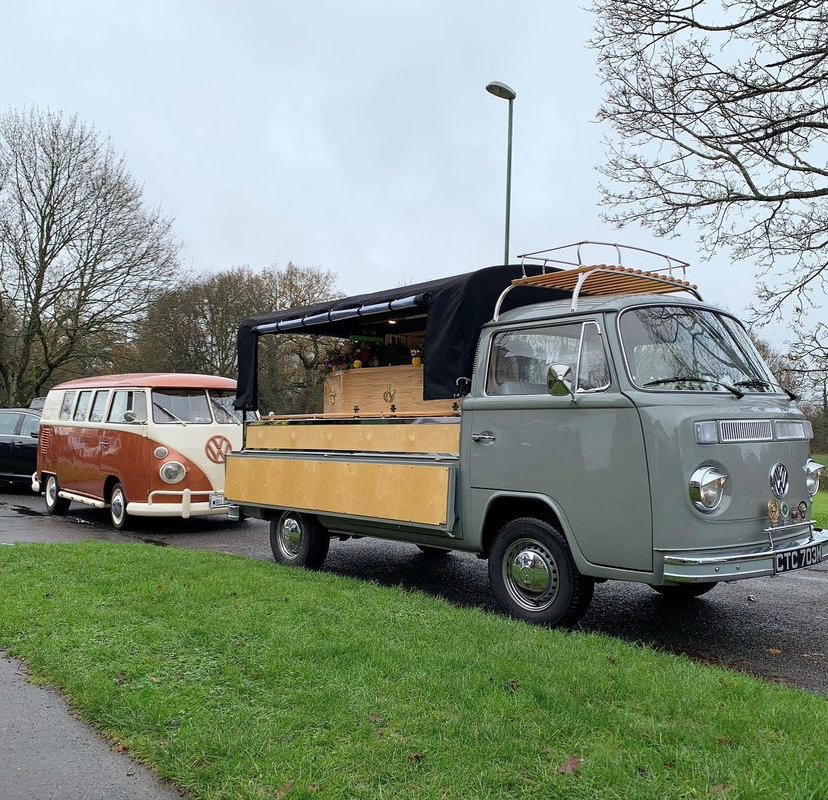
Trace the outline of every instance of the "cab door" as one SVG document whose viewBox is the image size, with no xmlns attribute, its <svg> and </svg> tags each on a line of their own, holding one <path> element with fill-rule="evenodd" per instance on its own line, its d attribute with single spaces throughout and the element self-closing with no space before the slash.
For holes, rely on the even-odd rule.
<svg viewBox="0 0 828 800">
<path fill-rule="evenodd" d="M 581 551 L 589 562 L 613 567 L 649 571 L 652 567 L 652 529 L 649 484 L 643 437 L 638 412 L 630 400 L 620 392 L 612 372 L 603 335 L 601 317 L 571 322 L 501 329 L 488 337 L 488 363 L 475 395 L 464 400 L 464 417 L 469 414 L 471 439 L 468 449 L 471 488 L 484 501 L 496 491 L 540 495 L 550 498 L 562 512 Z M 550 366 L 569 367 L 570 376 L 565 387 L 553 386 L 551 395 L 547 381 Z"/>
</svg>

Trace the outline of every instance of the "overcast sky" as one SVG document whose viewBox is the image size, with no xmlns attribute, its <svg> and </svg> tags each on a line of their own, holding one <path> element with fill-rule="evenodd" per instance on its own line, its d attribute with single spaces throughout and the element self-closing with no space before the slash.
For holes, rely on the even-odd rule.
<svg viewBox="0 0 828 800">
<path fill-rule="evenodd" d="M 4 32 L 0 69 L 3 102 L 12 107 L 40 105 L 77 113 L 111 138 L 151 202 L 172 215 L 186 266 L 207 272 L 242 264 L 259 267 L 292 262 L 335 269 L 345 293 L 361 292 L 502 263 L 507 103 L 484 92 L 486 82 L 499 79 L 516 88 L 511 255 L 583 239 L 613 240 L 666 251 L 695 263 L 697 259 L 693 235 L 662 242 L 636 227 L 617 231 L 599 220 L 596 165 L 603 159 L 602 128 L 594 120 L 601 96 L 593 52 L 585 48 L 593 21 L 579 2 L 450 2 L 446 0 L 321 2 L 147 2 L 133 3 L 0 0 Z M 713 263 L 696 265 L 689 277 L 700 285 L 707 299 L 741 313 L 754 284 L 750 266 L 732 268 L 724 255 Z M 781 345 L 785 329 L 774 325 L 763 334 Z"/>
</svg>

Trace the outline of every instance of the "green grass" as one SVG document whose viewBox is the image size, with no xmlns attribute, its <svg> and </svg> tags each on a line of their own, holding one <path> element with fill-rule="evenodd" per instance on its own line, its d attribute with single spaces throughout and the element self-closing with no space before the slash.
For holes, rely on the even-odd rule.
<svg viewBox="0 0 828 800">
<path fill-rule="evenodd" d="M 813 517 L 818 526 L 828 529 L 828 491 L 820 491 L 815 495 L 813 503 Z"/>
<path fill-rule="evenodd" d="M 605 637 L 536 628 L 475 609 L 460 609 L 421 594 L 224 555 L 142 545 L 82 544 L 0 547 L 0 647 L 29 663 L 36 678 L 60 687 L 83 717 L 96 723 L 105 734 L 198 798 L 507 798 L 633 800 L 641 798 L 828 798 L 828 702 L 823 698 Z M 558 768 L 572 755 L 582 759 L 576 774 L 562 774 Z"/>
<path fill-rule="evenodd" d="M 828 491 L 823 490 L 817 493 L 814 499 L 813 510 L 813 516 L 817 524 L 828 529 Z M 812 453 L 811 458 L 824 465 L 828 465 L 828 454 L 824 454 Z M 821 486 L 825 489 L 828 484 L 828 474 L 821 480 Z"/>
</svg>

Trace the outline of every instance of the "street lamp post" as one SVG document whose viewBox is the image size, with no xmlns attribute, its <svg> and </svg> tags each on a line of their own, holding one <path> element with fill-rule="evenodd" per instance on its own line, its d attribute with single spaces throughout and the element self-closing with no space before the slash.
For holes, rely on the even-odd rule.
<svg viewBox="0 0 828 800">
<path fill-rule="evenodd" d="M 510 214 L 511 182 L 512 142 L 513 102 L 516 96 L 516 92 L 506 84 L 498 81 L 492 81 L 486 85 L 486 90 L 491 94 L 502 99 L 508 100 L 508 126 L 507 149 L 506 196 L 504 251 L 504 264 L 509 264 Z"/>
</svg>

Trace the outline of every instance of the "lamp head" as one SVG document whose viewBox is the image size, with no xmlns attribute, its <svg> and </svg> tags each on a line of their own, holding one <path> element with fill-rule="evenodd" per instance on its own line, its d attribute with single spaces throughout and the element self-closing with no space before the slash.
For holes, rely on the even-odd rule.
<svg viewBox="0 0 828 800">
<path fill-rule="evenodd" d="M 485 86 L 486 90 L 491 94 L 502 99 L 510 100 L 514 100 L 516 96 L 516 92 L 506 84 L 498 81 L 492 81 Z"/>
</svg>

